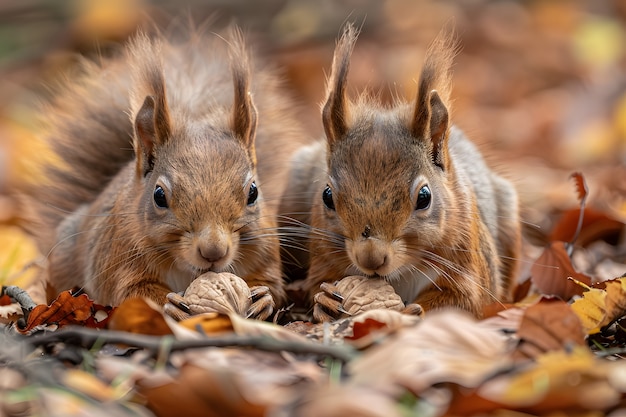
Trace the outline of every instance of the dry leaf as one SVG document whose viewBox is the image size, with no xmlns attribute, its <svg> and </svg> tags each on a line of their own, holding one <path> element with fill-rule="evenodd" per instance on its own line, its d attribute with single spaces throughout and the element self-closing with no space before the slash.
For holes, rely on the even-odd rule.
<svg viewBox="0 0 626 417">
<path fill-rule="evenodd" d="M 172 331 L 166 322 L 160 309 L 154 303 L 147 299 L 141 298 L 131 298 L 122 302 L 116 309 L 111 318 L 108 328 L 112 330 L 124 331 L 134 333 L 159 336 L 172 334 Z"/>
<path fill-rule="evenodd" d="M 576 345 L 583 346 L 585 342 L 585 336 L 580 319 L 565 302 L 553 299 L 543 299 L 538 303 L 526 309 L 517 333 L 520 343 L 517 348 L 516 356 L 521 357 L 535 358 L 546 351 L 568 349 Z"/>
<path fill-rule="evenodd" d="M 598 240 L 602 240 L 614 245 L 618 243 L 621 235 L 624 229 L 624 223 L 603 212 L 590 208 L 585 208 L 582 226 L 578 237 L 576 240 L 577 245 L 585 247 Z M 576 208 L 563 213 L 560 218 L 551 231 L 549 238 L 552 241 L 561 241 L 568 242 L 573 240 L 580 214 L 580 209 Z"/>
<path fill-rule="evenodd" d="M 510 359 L 508 355 L 510 347 L 506 337 L 497 331 L 483 327 L 480 323 L 468 315 L 458 311 L 448 311 L 430 312 L 417 326 L 398 330 L 397 334 L 388 339 L 384 343 L 370 347 L 365 353 L 348 364 L 348 369 L 355 383 L 374 386 L 378 389 L 396 394 L 407 388 L 417 395 L 433 385 L 444 382 L 453 382 L 468 387 L 476 387 L 495 372 L 510 366 Z"/>
<path fill-rule="evenodd" d="M 24 329 L 18 329 L 22 333 L 28 333 L 36 327 L 51 325 L 55 325 L 61 327 L 65 325 L 74 324 L 97 328 L 102 328 L 106 326 L 114 309 L 112 307 L 104 306 L 95 303 L 85 294 L 74 296 L 71 291 L 65 291 L 60 293 L 56 300 L 48 306 L 44 305 L 38 305 L 29 313 L 27 324 Z"/>
<path fill-rule="evenodd" d="M 615 366 L 619 366 L 622 372 L 626 372 L 626 363 L 617 365 L 598 359 L 585 347 L 575 348 L 571 353 L 562 350 L 547 353 L 538 357 L 536 365 L 522 370 L 515 375 L 502 377 L 489 382 L 479 389 L 481 396 L 504 405 L 506 407 L 517 409 L 522 408 L 531 412 L 542 413 L 553 411 L 576 410 L 605 410 L 618 403 L 621 397 L 618 387 L 613 386 L 607 377 L 607 370 Z"/>
<path fill-rule="evenodd" d="M 583 325 L 584 330 L 590 334 L 598 332 L 603 327 L 618 319 L 626 314 L 626 277 L 622 277 L 614 280 L 604 282 L 605 289 L 591 288 L 584 292 L 582 298 L 575 300 L 572 306 L 573 311 L 577 314 Z"/>
<path fill-rule="evenodd" d="M 229 317 L 226 315 L 214 312 L 210 312 L 208 313 L 203 313 L 192 316 L 190 318 L 183 320 L 178 323 L 181 326 L 191 330 L 200 331 L 204 334 L 209 335 L 213 335 L 233 331 L 233 326 Z"/>
<path fill-rule="evenodd" d="M 326 384 L 325 386 L 315 387 L 302 393 L 302 397 L 282 411 L 284 415 L 304 417 L 343 417 L 348 416 L 371 417 L 400 417 L 404 416 L 397 404 L 395 399 L 379 391 L 366 386 L 351 384 L 346 385 Z"/>
<path fill-rule="evenodd" d="M 570 299 L 575 295 L 581 295 L 585 288 L 568 279 L 571 277 L 587 285 L 591 285 L 591 278 L 586 275 L 576 271 L 566 250 L 565 242 L 555 241 L 545 248 L 541 256 L 536 260 L 531 269 L 532 281 L 542 294 L 556 296 L 566 301 Z"/>
<path fill-rule="evenodd" d="M 264 416 L 266 409 L 264 405 L 250 403 L 246 398 L 245 393 L 235 373 L 226 369 L 219 370 L 215 369 L 211 370 L 192 364 L 185 364 L 179 370 L 179 374 L 175 381 L 154 386 L 150 382 L 150 378 L 138 381 L 137 390 L 145 398 L 147 407 L 157 416 L 164 416 L 184 415 L 188 417 L 220 417 L 229 415 L 254 416 Z"/>
</svg>

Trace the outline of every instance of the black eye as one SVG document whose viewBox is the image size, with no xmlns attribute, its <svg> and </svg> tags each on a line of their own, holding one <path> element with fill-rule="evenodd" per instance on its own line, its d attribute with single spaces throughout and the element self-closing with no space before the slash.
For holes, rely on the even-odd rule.
<svg viewBox="0 0 626 417">
<path fill-rule="evenodd" d="M 156 205 L 160 208 L 167 208 L 168 204 L 166 199 L 165 192 L 162 187 L 157 185 L 154 192 L 153 197 Z"/>
<path fill-rule="evenodd" d="M 431 198 L 431 192 L 428 186 L 424 185 L 419 191 L 417 196 L 416 209 L 417 210 L 422 210 L 426 209 L 430 206 Z"/>
<path fill-rule="evenodd" d="M 256 182 L 252 182 L 250 186 L 247 203 L 248 207 L 249 206 L 253 205 L 257 200 L 258 196 L 258 189 L 255 183 Z"/>
<path fill-rule="evenodd" d="M 333 199 L 332 192 L 331 188 L 327 185 L 324 190 L 322 195 L 323 201 L 326 207 L 331 210 L 335 210 L 335 207 Z"/>
</svg>

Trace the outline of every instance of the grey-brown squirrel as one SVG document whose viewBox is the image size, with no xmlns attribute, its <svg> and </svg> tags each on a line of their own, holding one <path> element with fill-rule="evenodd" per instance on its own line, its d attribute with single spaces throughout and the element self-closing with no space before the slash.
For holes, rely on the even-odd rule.
<svg viewBox="0 0 626 417">
<path fill-rule="evenodd" d="M 316 302 L 315 316 L 322 321 L 341 316 L 342 297 L 332 289 L 320 292 L 320 284 L 335 282 L 349 275 L 381 277 L 391 284 L 407 304 L 416 303 L 426 310 L 445 307 L 458 307 L 480 317 L 484 304 L 510 299 L 520 251 L 520 227 L 517 195 L 514 186 L 491 170 L 475 146 L 450 122 L 449 97 L 451 86 L 451 66 L 455 51 L 455 41 L 443 32 L 428 49 L 415 100 L 410 103 L 397 102 L 392 108 L 384 108 L 365 92 L 352 102 L 347 96 L 346 87 L 350 58 L 358 33 L 348 24 L 336 47 L 322 117 L 326 141 L 303 148 L 295 156 L 289 189 L 309 190 L 310 201 L 294 198 L 285 201 L 285 212 L 306 213 L 297 220 L 310 224 L 308 251 L 298 253 L 309 257 L 307 275 L 304 287 L 310 303 Z"/>
<path fill-rule="evenodd" d="M 82 64 L 80 73 L 70 76 L 45 110 L 46 140 L 60 161 L 46 166 L 47 182 L 36 188 L 40 248 L 48 257 L 48 280 L 57 291 L 80 286 L 98 302 L 115 305 L 128 297 L 143 296 L 163 305 L 169 292 L 184 290 L 191 281 L 206 271 L 231 272 L 245 279 L 257 298 L 250 309 L 253 316 L 265 318 L 286 301 L 282 278 L 276 220 L 277 205 L 285 187 L 288 158 L 304 135 L 295 120 L 293 106 L 272 70 L 252 66 L 241 32 L 232 29 L 225 38 L 188 28 L 183 36 L 138 33 L 119 56 Z"/>
</svg>

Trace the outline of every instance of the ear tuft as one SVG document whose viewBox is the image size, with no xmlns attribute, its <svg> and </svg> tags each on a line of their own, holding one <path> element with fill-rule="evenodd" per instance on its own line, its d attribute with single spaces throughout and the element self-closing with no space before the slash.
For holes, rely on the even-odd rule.
<svg viewBox="0 0 626 417">
<path fill-rule="evenodd" d="M 449 126 L 449 99 L 451 87 L 452 71 L 452 63 L 457 50 L 457 44 L 453 34 L 442 31 L 433 42 L 427 50 L 425 61 L 420 78 L 410 129 L 413 136 L 416 140 L 425 142 L 432 150 L 434 163 L 446 170 L 448 156 L 447 142 Z"/>
<path fill-rule="evenodd" d="M 331 74 L 327 82 L 327 99 L 322 112 L 322 120 L 328 143 L 330 149 L 332 149 L 333 145 L 344 137 L 348 130 L 349 110 L 348 106 L 349 104 L 346 94 L 347 77 L 349 69 L 350 59 L 354 46 L 358 36 L 358 32 L 351 23 L 347 23 L 343 29 L 343 33 L 336 46 L 334 53 Z"/>
<path fill-rule="evenodd" d="M 235 135 L 248 150 L 251 159 L 256 165 L 255 149 L 254 145 L 257 125 L 257 110 L 253 102 L 250 90 L 250 66 L 249 57 L 241 31 L 233 27 L 231 30 L 230 58 L 234 87 L 234 99 L 231 120 L 231 129 Z"/>
</svg>

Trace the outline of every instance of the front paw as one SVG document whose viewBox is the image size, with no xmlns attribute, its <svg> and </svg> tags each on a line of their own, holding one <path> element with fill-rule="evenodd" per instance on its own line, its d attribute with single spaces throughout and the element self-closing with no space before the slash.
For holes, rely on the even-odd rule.
<svg viewBox="0 0 626 417">
<path fill-rule="evenodd" d="M 321 322 L 335 320 L 375 309 L 390 309 L 403 312 L 410 308 L 414 315 L 418 312 L 413 307 L 405 306 L 400 296 L 396 294 L 394 288 L 382 278 L 371 278 L 360 276 L 348 276 L 333 284 L 323 283 L 319 286 L 322 291 L 314 296 L 314 305 L 313 312 L 314 320 Z"/>
<path fill-rule="evenodd" d="M 316 322 L 325 322 L 337 320 L 350 315 L 350 313 L 344 309 L 343 304 L 345 299 L 337 285 L 328 283 L 323 283 L 319 286 L 322 291 L 315 294 L 314 298 L 313 317 Z"/>
<path fill-rule="evenodd" d="M 267 286 L 256 286 L 251 288 L 250 289 L 250 299 L 251 303 L 245 314 L 245 318 L 252 318 L 260 320 L 265 320 L 271 316 L 275 308 L 275 302 Z"/>
<path fill-rule="evenodd" d="M 194 280 L 185 291 L 183 295 L 172 293 L 167 295 L 168 303 L 164 306 L 167 314 L 178 320 L 194 315 L 209 312 L 215 312 L 223 314 L 235 313 L 244 317 L 264 320 L 274 312 L 274 301 L 267 287 L 259 286 L 250 289 L 245 280 L 231 273 L 221 273 L 207 272 Z"/>
</svg>

